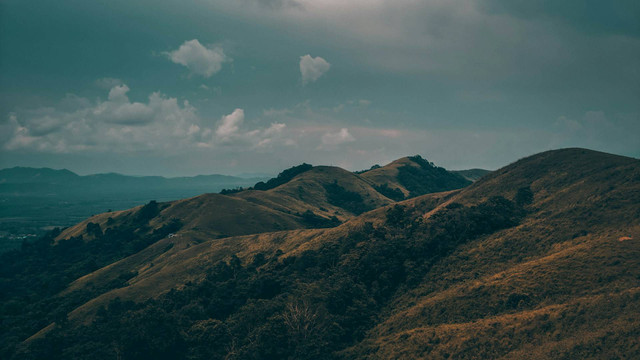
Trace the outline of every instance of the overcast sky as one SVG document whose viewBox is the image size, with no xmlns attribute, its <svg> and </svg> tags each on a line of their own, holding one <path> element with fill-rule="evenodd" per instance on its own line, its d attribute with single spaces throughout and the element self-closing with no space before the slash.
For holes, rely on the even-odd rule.
<svg viewBox="0 0 640 360">
<path fill-rule="evenodd" d="M 302 162 L 335 165 L 355 170 L 416 153 L 450 170 L 477 167 L 495 169 L 530 154 L 550 149 L 575 146 L 640 157 L 640 1 L 410 0 L 113 0 L 102 2 L 79 0 L 1 0 L 0 9 L 0 167 L 27 166 L 66 168 L 82 174 L 111 171 L 140 175 L 188 175 L 217 173 L 276 172 Z"/>
</svg>

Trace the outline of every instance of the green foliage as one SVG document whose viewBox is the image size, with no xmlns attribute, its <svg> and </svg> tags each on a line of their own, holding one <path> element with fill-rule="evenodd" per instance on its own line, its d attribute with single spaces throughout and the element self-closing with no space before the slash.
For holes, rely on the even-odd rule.
<svg viewBox="0 0 640 360">
<path fill-rule="evenodd" d="M 400 189 L 396 188 L 390 188 L 386 183 L 378 186 L 374 186 L 374 187 L 378 192 L 387 197 L 391 199 L 396 201 L 400 201 L 405 199 L 405 195 L 404 194 Z"/>
<path fill-rule="evenodd" d="M 238 187 L 230 189 L 222 189 L 219 193 L 223 195 L 229 195 L 240 192 L 246 190 L 242 187 L 238 186 Z"/>
<path fill-rule="evenodd" d="M 346 189 L 338 184 L 336 179 L 332 183 L 324 185 L 327 196 L 327 201 L 331 204 L 351 212 L 357 215 L 372 209 L 364 203 L 364 200 L 359 193 L 346 190 Z"/>
<path fill-rule="evenodd" d="M 370 168 L 366 170 L 354 171 L 355 174 L 362 174 L 367 172 L 373 170 L 381 168 L 382 167 L 378 164 L 374 164 L 374 165 L 370 167 Z"/>
<path fill-rule="evenodd" d="M 275 178 L 270 179 L 266 182 L 259 182 L 254 185 L 253 189 L 265 191 L 276 187 L 284 184 L 288 182 L 296 176 L 307 171 L 312 170 L 313 166 L 304 162 L 303 164 L 296 166 L 290 168 L 283 171 Z"/>
<path fill-rule="evenodd" d="M 338 226 L 341 223 L 337 217 L 333 216 L 330 218 L 323 217 L 316 214 L 309 209 L 300 215 L 307 226 L 313 228 L 326 228 Z"/>
<path fill-rule="evenodd" d="M 423 209 L 397 205 L 387 210 L 385 224 L 364 223 L 338 242 L 325 244 L 316 249 L 285 257 L 279 251 L 258 253 L 244 265 L 236 255 L 212 265 L 202 280 L 139 304 L 115 301 L 99 311 L 94 323 L 58 327 L 28 348 L 13 352 L 16 358 L 43 358 L 45 353 L 48 359 L 75 358 L 111 358 L 119 356 L 124 359 L 154 358 L 193 359 L 338 359 L 338 352 L 359 342 L 380 317 L 388 316 L 387 308 L 395 297 L 429 274 L 431 267 L 453 251 L 458 246 L 479 236 L 517 224 L 524 211 L 511 201 L 497 197 L 474 206 L 452 204 L 425 222 L 422 218 Z M 527 303 L 526 294 L 514 294 L 504 299 L 504 307 L 517 307 Z M 135 274 L 129 273 L 117 278 L 120 287 Z M 74 304 L 65 304 L 64 309 L 72 308 Z"/>
<path fill-rule="evenodd" d="M 515 203 L 520 206 L 530 205 L 533 201 L 533 193 L 530 188 L 529 186 L 525 187 L 519 188 L 514 199 Z"/>
<path fill-rule="evenodd" d="M 160 211 L 159 205 L 155 200 L 151 200 L 151 201 L 143 206 L 136 214 L 136 221 L 141 224 L 145 224 L 158 215 Z"/>
<path fill-rule="evenodd" d="M 471 182 L 458 174 L 452 173 L 443 168 L 438 167 L 424 159 L 418 155 L 409 158 L 415 163 L 419 165 L 418 167 L 409 165 L 404 165 L 398 169 L 398 180 L 410 193 L 409 197 L 415 197 L 424 194 L 458 189 L 469 185 Z"/>
<path fill-rule="evenodd" d="M 105 286 L 80 293 L 73 293 L 65 297 L 54 296 L 76 279 L 135 253 L 164 238 L 170 233 L 175 232 L 181 227 L 180 221 L 173 219 L 164 226 L 149 233 L 141 232 L 139 221 L 158 211 L 158 203 L 141 213 L 148 215 L 140 216 L 140 212 L 119 226 L 107 228 L 104 233 L 98 224 L 88 223 L 87 230 L 96 238 L 86 242 L 82 237 L 74 237 L 54 243 L 53 239 L 60 233 L 59 228 L 33 243 L 25 243 L 22 248 L 0 255 L 0 304 L 20 304 L 21 311 L 17 312 L 10 306 L 0 306 L 0 333 L 7 334 L 12 333 L 11 337 L 0 337 L 0 358 L 14 347 L 16 341 L 20 342 L 49 324 L 60 319 L 75 307 L 111 289 L 125 286 L 132 277 L 136 276 L 136 272 L 124 273 Z"/>
</svg>

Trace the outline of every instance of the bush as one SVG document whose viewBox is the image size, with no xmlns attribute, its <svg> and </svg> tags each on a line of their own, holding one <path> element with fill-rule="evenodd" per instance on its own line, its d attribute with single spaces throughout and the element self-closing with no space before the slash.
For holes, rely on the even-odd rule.
<svg viewBox="0 0 640 360">
<path fill-rule="evenodd" d="M 296 176 L 307 171 L 312 170 L 313 166 L 304 162 L 303 164 L 296 166 L 290 168 L 283 171 L 275 178 L 270 179 L 266 182 L 259 182 L 254 185 L 253 189 L 258 190 L 265 191 L 276 187 L 284 184 L 288 182 Z"/>
</svg>

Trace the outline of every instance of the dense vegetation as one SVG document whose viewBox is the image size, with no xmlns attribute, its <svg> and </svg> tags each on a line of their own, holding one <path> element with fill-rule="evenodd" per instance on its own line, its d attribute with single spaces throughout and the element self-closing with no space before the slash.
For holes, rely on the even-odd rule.
<svg viewBox="0 0 640 360">
<path fill-rule="evenodd" d="M 417 155 L 408 158 L 420 166 L 404 165 L 398 168 L 398 182 L 402 185 L 410 192 L 409 197 L 414 197 L 429 193 L 444 191 L 461 188 L 472 183 L 461 175 L 450 172 L 443 168 L 438 167 L 424 159 L 421 156 Z"/>
<path fill-rule="evenodd" d="M 216 192 L 226 187 L 242 187 L 254 184 L 258 179 L 254 178 L 248 179 L 230 176 L 218 175 L 172 178 L 167 178 L 156 176 L 128 176 L 116 174 L 103 174 L 80 176 L 68 170 L 21 168 L 0 169 L 0 238 L 0 253 L 6 251 L 19 248 L 24 239 L 34 241 L 53 228 L 71 226 L 93 215 L 113 210 L 123 210 L 144 204 L 152 199 L 167 201 L 191 197 L 205 193 Z"/>
<path fill-rule="evenodd" d="M 253 189 L 265 191 L 266 190 L 272 189 L 288 182 L 296 176 L 307 171 L 312 170 L 313 166 L 304 162 L 303 164 L 289 168 L 279 173 L 277 177 L 271 179 L 266 182 L 259 182 L 254 185 Z"/>
<path fill-rule="evenodd" d="M 378 164 L 374 164 L 368 169 L 364 170 L 354 171 L 355 174 L 362 174 L 367 172 L 373 170 L 381 168 L 382 167 Z"/>
<path fill-rule="evenodd" d="M 103 231 L 99 225 L 91 222 L 87 224 L 87 232 L 93 239 L 87 241 L 80 236 L 54 243 L 54 238 L 61 232 L 58 228 L 35 242 L 24 242 L 21 249 L 8 252 L 0 256 L 0 333 L 5 334 L 0 340 L 0 357 L 4 358 L 17 341 L 21 341 L 54 321 L 63 323 L 69 311 L 99 294 L 115 288 L 126 286 L 127 281 L 137 274 L 124 274 L 103 288 L 96 288 L 84 293 L 75 293 L 65 298 L 54 296 L 73 281 L 87 274 L 133 254 L 180 229 L 180 221 L 175 219 L 158 229 L 150 230 L 147 223 L 158 214 L 162 205 L 152 200 L 120 225 L 111 227 Z"/>
<path fill-rule="evenodd" d="M 328 202 L 333 205 L 344 209 L 357 215 L 369 210 L 372 208 L 365 204 L 364 200 L 360 194 L 346 189 L 338 184 L 335 179 L 334 182 L 324 185 Z"/>
<path fill-rule="evenodd" d="M 405 199 L 405 195 L 404 194 L 400 189 L 396 188 L 392 188 L 390 187 L 386 184 L 381 184 L 383 185 L 376 186 L 374 187 L 378 192 L 387 197 L 391 199 L 396 201 L 400 201 Z"/>
<path fill-rule="evenodd" d="M 291 180 L 296 176 L 312 169 L 313 167 L 312 165 L 305 163 L 300 165 L 294 166 L 285 170 L 280 173 L 274 178 L 272 178 L 265 182 L 261 181 L 257 183 L 252 187 L 245 188 L 241 187 L 237 187 L 229 189 L 221 189 L 220 194 L 224 195 L 228 195 L 240 192 L 246 190 L 257 190 L 264 191 L 272 189 L 284 184 L 285 184 Z"/>
<path fill-rule="evenodd" d="M 207 240 L 186 235 L 200 230 L 184 216 L 184 229 L 166 204 L 153 202 L 107 221 L 106 215 L 66 231 L 67 237 L 81 232 L 83 236 L 52 243 L 56 233 L 0 259 L 0 359 L 118 358 L 211 359 L 548 358 L 640 358 L 639 327 L 635 314 L 640 313 L 639 265 L 640 168 L 637 160 L 574 149 L 535 155 L 497 171 L 464 190 L 419 197 L 347 220 L 343 225 L 330 229 L 295 230 Z M 325 183 L 323 194 L 336 206 L 356 212 L 367 202 L 351 191 L 358 188 L 342 180 Z M 338 218 L 327 218 L 326 208 L 301 209 L 289 213 L 303 224 L 314 228 L 338 226 Z M 188 214 L 206 209 L 201 201 Z M 216 195 L 213 200 L 234 200 Z M 68 283 L 86 274 L 69 288 Z M 180 237 L 168 236 L 178 229 Z"/>
<path fill-rule="evenodd" d="M 421 214 L 435 205 L 425 202 L 420 209 L 396 206 L 387 210 L 385 223 L 379 226 L 366 223 L 338 242 L 325 244 L 316 250 L 308 250 L 296 256 L 286 256 L 281 252 L 259 253 L 248 263 L 243 264 L 237 257 L 233 256 L 212 266 L 202 281 L 188 284 L 184 289 L 172 291 L 158 298 L 141 303 L 114 301 L 98 313 L 92 323 L 80 325 L 60 321 L 55 329 L 44 337 L 34 341 L 28 349 L 18 349 L 16 358 L 52 359 L 79 358 L 107 359 L 118 357 L 125 359 L 151 358 L 158 359 L 282 359 L 325 359 L 339 356 L 337 352 L 360 341 L 397 293 L 414 287 L 427 277 L 432 266 L 462 243 L 491 232 L 516 225 L 525 213 L 522 207 L 502 197 L 495 197 L 475 206 L 464 206 L 454 203 L 427 221 L 422 220 Z M 22 338 L 5 339 L 5 352 Z M 510 307 L 510 299 L 505 299 L 505 307 Z M 47 299 L 47 293 L 38 295 Z M 63 303 L 61 307 L 74 305 Z"/>
</svg>

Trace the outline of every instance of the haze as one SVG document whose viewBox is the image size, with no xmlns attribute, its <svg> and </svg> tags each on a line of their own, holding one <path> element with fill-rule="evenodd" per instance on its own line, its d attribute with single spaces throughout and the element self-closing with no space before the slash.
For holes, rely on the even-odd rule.
<svg viewBox="0 0 640 360">
<path fill-rule="evenodd" d="M 640 11 L 638 2 L 465 0 L 461 1 L 313 1 L 309 0 L 111 1 L 102 3 L 64 0 L 54 2 L 7 0 L 0 3 L 0 167 L 23 166 L 66 168 L 82 174 L 113 171 L 128 174 L 170 176 L 221 173 L 275 172 L 302 162 L 337 165 L 354 171 L 417 153 L 448 169 L 479 168 L 495 169 L 526 155 L 549 149 L 576 146 L 636 157 L 640 156 L 637 136 L 640 132 Z"/>
</svg>

